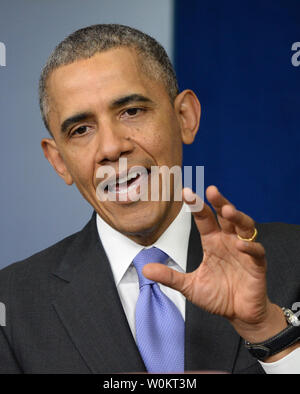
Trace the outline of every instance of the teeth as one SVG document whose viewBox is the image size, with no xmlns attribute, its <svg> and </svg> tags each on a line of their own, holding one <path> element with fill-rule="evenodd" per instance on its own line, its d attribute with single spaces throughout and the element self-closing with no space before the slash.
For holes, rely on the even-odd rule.
<svg viewBox="0 0 300 394">
<path fill-rule="evenodd" d="M 138 171 L 134 171 L 134 172 L 129 173 L 121 178 L 120 178 L 114 182 L 110 183 L 108 183 L 106 187 L 107 187 L 112 190 L 113 189 L 115 188 L 118 183 L 119 185 L 126 182 L 130 181 L 130 180 L 135 178 L 139 175 L 141 175 L 142 174 Z"/>
<path fill-rule="evenodd" d="M 134 184 L 132 185 L 131 185 L 127 188 L 120 189 L 118 190 L 118 194 L 126 194 L 128 193 L 135 188 L 136 188 L 136 185 Z M 109 191 L 114 192 L 115 192 L 115 191 L 113 188 Z"/>
<path fill-rule="evenodd" d="M 140 176 L 140 172 L 136 171 L 132 173 L 128 176 L 128 180 L 130 180 L 137 177 L 139 174 Z"/>
<path fill-rule="evenodd" d="M 136 171 L 137 172 L 134 172 L 125 176 L 118 180 L 119 185 L 120 184 L 126 182 L 127 182 L 132 179 L 137 177 L 138 174 L 140 174 Z"/>
<path fill-rule="evenodd" d="M 125 177 L 120 178 L 115 182 L 111 184 L 111 186 L 115 186 L 117 183 L 120 184 L 127 182 L 132 179 L 136 178 L 140 173 L 137 171 L 135 171 L 130 174 L 123 176 Z"/>
</svg>

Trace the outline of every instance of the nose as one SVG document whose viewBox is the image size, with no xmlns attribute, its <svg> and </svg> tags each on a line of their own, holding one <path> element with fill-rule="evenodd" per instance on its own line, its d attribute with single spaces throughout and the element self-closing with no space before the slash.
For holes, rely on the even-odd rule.
<svg viewBox="0 0 300 394">
<path fill-rule="evenodd" d="M 105 124 L 100 125 L 99 139 L 98 156 L 98 162 L 112 162 L 116 161 L 125 154 L 129 154 L 134 148 L 134 145 L 132 141 L 128 132 L 118 125 L 114 125 L 108 122 Z"/>
</svg>

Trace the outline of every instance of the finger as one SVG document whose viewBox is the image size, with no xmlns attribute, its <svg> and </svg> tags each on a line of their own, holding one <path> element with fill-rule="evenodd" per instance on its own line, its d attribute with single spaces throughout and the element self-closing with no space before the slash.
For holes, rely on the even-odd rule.
<svg viewBox="0 0 300 394">
<path fill-rule="evenodd" d="M 235 231 L 240 237 L 245 238 L 245 239 L 250 238 L 254 235 L 255 227 L 255 223 L 253 219 L 244 213 L 240 211 L 239 211 L 234 207 L 231 205 L 225 205 L 222 209 L 222 216 L 231 222 L 235 227 Z"/>
<path fill-rule="evenodd" d="M 149 279 L 167 286 L 179 291 L 182 292 L 185 287 L 186 278 L 188 274 L 180 273 L 162 264 L 158 263 L 150 263 L 145 265 L 142 272 L 145 277 Z"/>
<path fill-rule="evenodd" d="M 206 193 L 207 200 L 210 202 L 217 214 L 219 224 L 222 230 L 226 233 L 235 233 L 235 226 L 228 220 L 222 216 L 222 210 L 223 206 L 227 205 L 231 205 L 233 206 L 219 191 L 216 186 L 212 185 L 207 188 Z"/>
<path fill-rule="evenodd" d="M 266 263 L 266 253 L 264 248 L 262 244 L 254 242 L 250 242 L 238 240 L 236 242 L 236 246 L 239 251 L 252 257 L 254 262 L 258 265 L 265 265 Z"/>
<path fill-rule="evenodd" d="M 200 197 L 196 194 L 189 188 L 183 188 L 183 198 L 185 202 L 189 205 L 194 205 L 198 206 L 202 205 L 202 209 L 199 211 L 193 211 L 192 213 L 201 237 L 203 241 L 203 236 L 205 236 L 220 231 L 220 229 L 213 212 L 208 205 L 203 202 Z"/>
</svg>

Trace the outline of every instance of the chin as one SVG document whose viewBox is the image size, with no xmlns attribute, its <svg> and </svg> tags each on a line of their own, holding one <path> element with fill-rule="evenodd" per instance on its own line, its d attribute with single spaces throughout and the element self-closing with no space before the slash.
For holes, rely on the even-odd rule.
<svg viewBox="0 0 300 394">
<path fill-rule="evenodd" d="M 152 202 L 151 204 L 147 203 L 148 204 L 141 203 L 125 208 L 123 212 L 119 212 L 119 215 L 115 216 L 115 220 L 113 220 L 113 227 L 125 235 L 131 238 L 143 239 L 156 238 L 165 222 L 167 217 L 168 210 L 166 205 L 159 202 Z"/>
</svg>

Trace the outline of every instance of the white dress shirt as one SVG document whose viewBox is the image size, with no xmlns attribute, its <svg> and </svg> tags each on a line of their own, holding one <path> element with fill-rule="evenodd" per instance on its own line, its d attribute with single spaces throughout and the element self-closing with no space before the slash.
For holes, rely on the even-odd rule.
<svg viewBox="0 0 300 394">
<path fill-rule="evenodd" d="M 145 247 L 136 243 L 111 227 L 97 214 L 97 226 L 100 238 L 111 266 L 116 285 L 132 334 L 136 339 L 135 328 L 135 308 L 139 294 L 139 284 L 136 270 L 132 262 L 135 256 Z M 146 248 L 154 246 L 165 252 L 169 257 L 166 265 L 180 272 L 186 272 L 188 245 L 191 226 L 191 214 L 183 206 L 180 212 L 171 224 L 158 240 L 152 245 Z M 179 292 L 163 285 L 158 284 L 160 288 L 175 304 L 178 308 L 184 320 L 185 318 L 185 297 Z"/>
<path fill-rule="evenodd" d="M 97 227 L 99 235 L 110 264 L 119 296 L 133 336 L 136 340 L 135 325 L 135 308 L 139 294 L 139 284 L 136 270 L 132 262 L 135 256 L 145 247 L 136 243 L 110 226 L 97 214 Z M 181 211 L 167 229 L 155 243 L 147 248 L 154 246 L 165 252 L 169 257 L 166 265 L 180 272 L 186 272 L 189 237 L 191 228 L 191 214 L 187 209 L 185 204 L 183 204 Z M 300 373 L 300 349 L 296 349 L 288 355 L 277 362 L 269 363 L 260 362 L 266 373 L 275 374 L 281 374 Z M 178 308 L 185 321 L 185 297 L 179 292 L 161 284 L 158 284 L 160 288 L 174 303 Z"/>
</svg>

